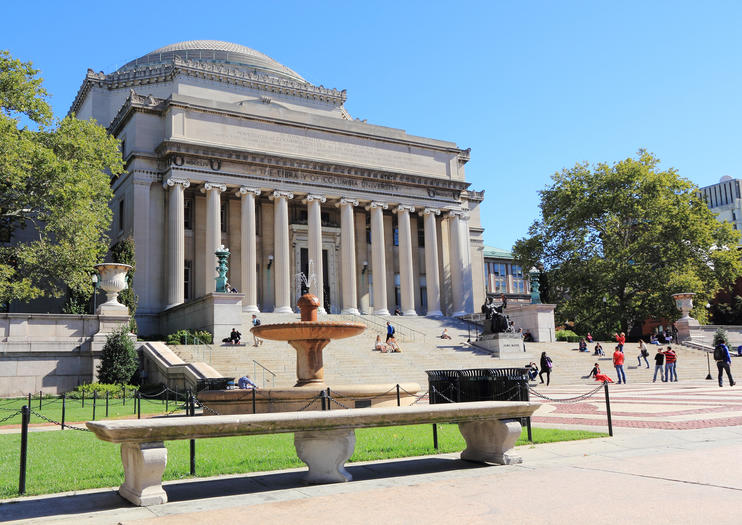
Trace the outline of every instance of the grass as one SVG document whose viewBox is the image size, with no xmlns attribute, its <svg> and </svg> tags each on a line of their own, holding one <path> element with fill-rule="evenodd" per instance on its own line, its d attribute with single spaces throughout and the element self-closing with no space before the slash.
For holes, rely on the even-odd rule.
<svg viewBox="0 0 742 525">
<path fill-rule="evenodd" d="M 26 495 L 34 495 L 104 487 L 117 487 L 123 482 L 123 469 L 120 458 L 119 445 L 98 440 L 92 433 L 71 430 L 65 431 L 29 432 Z M 295 452 L 292 433 L 196 440 L 196 472 L 198 477 L 303 467 Z M 438 426 L 439 451 L 433 448 L 431 425 L 360 429 L 356 431 L 357 440 L 352 462 L 461 451 L 465 446 L 456 424 Z M 0 435 L 0 498 L 17 497 L 19 470 L 20 433 Z M 172 441 L 166 443 L 168 450 L 168 463 L 164 476 L 165 480 L 189 479 L 189 441 Z M 533 428 L 534 443 L 587 439 L 607 435 L 593 432 Z M 518 445 L 526 443 L 525 430 Z"/>
<path fill-rule="evenodd" d="M 95 420 L 111 419 L 135 416 L 135 399 L 127 398 L 124 405 L 122 399 L 109 399 L 108 417 L 106 418 L 106 403 L 105 398 L 98 398 L 96 401 Z M 84 408 L 81 399 L 69 399 L 65 400 L 65 423 L 81 422 L 93 420 L 93 398 L 86 398 Z M 39 397 L 32 398 L 30 410 L 57 422 L 61 422 L 62 412 L 62 400 L 58 398 L 41 398 L 41 408 L 39 408 Z M 13 412 L 28 404 L 27 398 L 16 398 L 0 400 L 0 420 L 8 416 Z M 141 399 L 141 416 L 167 413 L 164 401 L 149 399 Z M 17 414 L 0 425 L 8 425 L 21 424 L 21 415 Z M 181 404 L 170 399 L 167 412 L 174 413 L 180 413 L 177 409 Z M 48 422 L 41 418 L 32 412 L 30 420 L 31 424 Z"/>
</svg>

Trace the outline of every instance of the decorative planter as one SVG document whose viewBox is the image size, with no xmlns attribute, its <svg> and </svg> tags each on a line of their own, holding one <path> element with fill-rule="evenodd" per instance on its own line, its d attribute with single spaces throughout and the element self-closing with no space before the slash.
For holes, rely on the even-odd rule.
<svg viewBox="0 0 742 525">
<path fill-rule="evenodd" d="M 97 308 L 98 315 L 128 315 L 128 308 L 124 305 L 118 302 L 118 293 L 127 288 L 126 275 L 132 266 L 122 263 L 103 263 L 94 266 L 100 275 L 99 287 L 103 289 L 106 294 L 107 300 Z"/>
<path fill-rule="evenodd" d="M 672 296 L 676 303 L 677 308 L 681 311 L 682 315 L 681 319 L 685 319 L 690 318 L 689 314 L 693 307 L 693 298 L 695 295 L 695 293 L 677 293 L 672 295 Z"/>
</svg>

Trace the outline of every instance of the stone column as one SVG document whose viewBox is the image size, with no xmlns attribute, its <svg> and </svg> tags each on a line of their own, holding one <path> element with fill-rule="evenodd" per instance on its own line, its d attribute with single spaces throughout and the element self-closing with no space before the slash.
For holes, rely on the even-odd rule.
<svg viewBox="0 0 742 525">
<path fill-rule="evenodd" d="M 205 252 L 205 262 L 203 271 L 205 286 L 205 294 L 215 292 L 216 288 L 216 279 L 218 275 L 216 270 L 217 264 L 215 253 L 219 248 L 221 244 L 221 206 L 220 193 L 226 191 L 226 185 L 222 184 L 205 182 L 201 191 L 207 195 L 206 221 Z"/>
<path fill-rule="evenodd" d="M 234 195 L 241 198 L 241 274 L 242 292 L 245 296 L 242 311 L 254 313 L 260 312 L 257 306 L 257 270 L 256 235 L 255 197 L 261 194 L 260 190 L 248 188 L 243 186 Z"/>
<path fill-rule="evenodd" d="M 181 179 L 170 178 L 162 184 L 165 189 L 171 188 L 168 205 L 168 273 L 167 278 L 168 288 L 166 309 L 184 303 L 184 259 L 185 255 L 184 242 L 184 189 L 190 187 L 190 181 Z"/>
<path fill-rule="evenodd" d="M 421 214 L 424 218 L 425 252 L 425 263 L 426 275 L 427 297 L 428 303 L 427 316 L 443 316 L 440 307 L 440 283 L 438 263 L 438 246 L 436 224 L 436 215 L 440 215 L 440 210 L 431 208 L 425 208 Z"/>
<path fill-rule="evenodd" d="M 395 210 L 398 217 L 399 253 L 400 283 L 400 299 L 402 314 L 406 316 L 412 316 L 417 315 L 415 308 L 415 287 L 413 281 L 412 244 L 409 212 L 415 212 L 414 206 L 406 205 L 399 205 Z"/>
<path fill-rule="evenodd" d="M 326 200 L 325 196 L 309 194 L 302 202 L 307 204 L 308 228 L 308 257 L 309 265 L 307 278 L 309 282 L 309 292 L 317 297 L 319 301 L 318 314 L 326 314 L 324 306 L 324 273 L 322 255 L 322 241 L 321 206 Z"/>
<path fill-rule="evenodd" d="M 274 201 L 274 262 L 273 266 L 275 277 L 275 300 L 274 313 L 293 313 L 290 303 L 290 258 L 288 206 L 288 199 L 293 198 L 293 193 L 280 191 L 274 191 L 269 198 Z"/>
<path fill-rule="evenodd" d="M 456 210 L 451 210 L 448 215 L 450 233 L 451 271 L 451 280 L 454 312 L 452 316 L 456 317 L 467 313 L 465 309 L 465 299 L 463 274 L 465 270 L 464 265 L 462 250 L 461 217 L 463 212 Z"/>
<path fill-rule="evenodd" d="M 367 208 L 371 213 L 372 261 L 373 293 L 373 314 L 385 316 L 390 314 L 387 308 L 387 296 L 385 254 L 383 217 L 383 209 L 387 209 L 387 203 L 375 202 L 370 203 Z"/>
<path fill-rule="evenodd" d="M 358 201 L 353 199 L 341 198 L 337 205 L 341 210 L 341 259 L 342 299 L 342 313 L 358 315 L 357 300 L 356 259 L 355 249 L 356 251 L 354 216 L 354 206 L 358 206 Z"/>
</svg>

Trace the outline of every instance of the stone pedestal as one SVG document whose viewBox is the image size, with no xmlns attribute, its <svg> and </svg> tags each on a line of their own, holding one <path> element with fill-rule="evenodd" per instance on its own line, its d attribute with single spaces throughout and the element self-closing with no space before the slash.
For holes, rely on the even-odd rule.
<svg viewBox="0 0 742 525">
<path fill-rule="evenodd" d="M 181 329 L 207 330 L 213 334 L 215 344 L 219 344 L 221 340 L 229 336 L 231 329 L 242 326 L 242 302 L 245 294 L 225 293 L 219 293 L 213 292 L 199 298 L 165 310 L 160 315 L 160 329 L 162 334 L 169 334 Z"/>
<path fill-rule="evenodd" d="M 678 331 L 678 342 L 682 342 L 687 341 L 692 339 L 692 331 L 696 330 L 700 327 L 700 323 L 695 319 L 691 317 L 687 317 L 679 319 L 674 323 Z"/>
<path fill-rule="evenodd" d="M 494 357 L 502 358 L 511 357 L 523 357 L 525 351 L 522 339 L 519 334 L 511 333 L 492 333 L 483 335 L 477 340 L 471 343 L 477 347 L 492 353 Z"/>
<path fill-rule="evenodd" d="M 465 422 L 459 423 L 459 429 L 467 444 L 467 448 L 462 452 L 460 458 L 464 460 L 485 463 L 505 464 L 505 465 L 522 463 L 522 457 L 509 452 L 514 446 L 522 431 L 521 425 L 518 420 L 512 420 L 490 420 Z"/>
<path fill-rule="evenodd" d="M 297 455 L 308 467 L 308 471 L 304 478 L 307 483 L 327 483 L 351 481 L 353 476 L 345 469 L 344 464 L 352 456 L 356 440 L 354 428 L 345 429 L 295 432 L 294 436 L 294 442 Z"/>
<path fill-rule="evenodd" d="M 520 328 L 524 331 L 528 331 L 532 335 L 534 342 L 555 342 L 555 329 L 554 312 L 556 305 L 552 304 L 526 304 L 510 303 L 505 312 L 514 323 L 515 327 Z"/>
<path fill-rule="evenodd" d="M 167 461 L 167 450 L 162 442 L 153 442 L 149 443 L 121 443 L 121 456 L 125 474 L 125 480 L 119 489 L 119 494 L 134 504 L 140 506 L 146 506 L 162 504 L 168 502 L 167 495 L 162 486 L 162 477 Z"/>
</svg>

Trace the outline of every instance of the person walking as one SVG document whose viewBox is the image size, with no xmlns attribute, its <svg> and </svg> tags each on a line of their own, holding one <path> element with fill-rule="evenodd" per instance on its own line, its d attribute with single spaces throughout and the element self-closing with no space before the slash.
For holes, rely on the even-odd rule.
<svg viewBox="0 0 742 525">
<path fill-rule="evenodd" d="M 617 384 L 626 384 L 626 378 L 625 373 L 623 368 L 624 362 L 624 355 L 622 351 L 619 346 L 616 346 L 613 356 L 613 363 L 616 370 L 617 376 Z"/>
<path fill-rule="evenodd" d="M 724 342 L 720 342 L 716 347 L 714 351 L 714 358 L 716 362 L 718 370 L 718 378 L 719 386 L 723 388 L 723 372 L 726 371 L 730 386 L 734 386 L 735 382 L 732 377 L 730 369 L 731 361 L 731 357 L 727 346 Z"/>
<path fill-rule="evenodd" d="M 653 382 L 656 382 L 657 373 L 660 372 L 661 381 L 666 382 L 665 375 L 663 369 L 665 359 L 665 355 L 660 347 L 658 348 L 655 356 L 654 357 L 655 363 L 655 367 L 653 379 Z"/>
<path fill-rule="evenodd" d="M 547 356 L 546 352 L 542 352 L 540 362 L 541 371 L 539 372 L 539 376 L 541 384 L 544 384 L 543 375 L 545 372 L 547 377 L 546 384 L 548 387 L 550 383 L 550 374 L 552 370 L 553 364 L 551 358 Z"/>
<path fill-rule="evenodd" d="M 672 349 L 669 345 L 664 352 L 665 358 L 665 381 L 674 382 L 678 382 L 676 369 L 677 355 Z"/>
<path fill-rule="evenodd" d="M 254 345 L 256 347 L 262 345 L 263 341 L 263 340 L 257 337 L 253 331 Z M 260 326 L 261 322 L 257 317 L 255 313 L 252 316 L 252 323 L 254 327 L 256 326 Z"/>
<path fill-rule="evenodd" d="M 641 359 L 643 358 L 646 364 L 646 368 L 649 369 L 650 367 L 647 359 L 649 355 L 648 349 L 646 345 L 642 339 L 640 339 L 639 346 L 640 353 L 638 356 L 638 367 L 641 367 Z"/>
<path fill-rule="evenodd" d="M 386 324 L 387 328 L 386 343 L 388 344 L 390 340 L 394 338 L 395 330 L 394 328 L 388 320 Z"/>
</svg>

